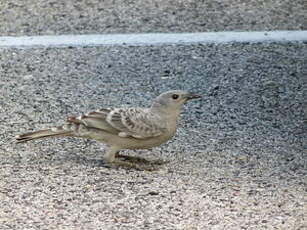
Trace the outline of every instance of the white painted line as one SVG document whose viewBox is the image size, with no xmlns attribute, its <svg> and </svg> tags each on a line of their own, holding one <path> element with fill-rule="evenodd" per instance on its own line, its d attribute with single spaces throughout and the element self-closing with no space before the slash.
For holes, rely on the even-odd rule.
<svg viewBox="0 0 307 230">
<path fill-rule="evenodd" d="M 263 42 L 298 42 L 307 41 L 307 31 L 264 31 L 260 32 L 215 32 L 193 33 L 159 33 L 137 34 L 116 34 L 94 35 L 75 35 L 41 36 L 0 37 L 0 48 L 24 48 L 47 47 L 74 47 L 79 46 L 83 47 L 90 46 L 144 46 L 150 45 L 191 44 L 224 43 L 237 43 L 248 42 L 252 43 Z"/>
</svg>

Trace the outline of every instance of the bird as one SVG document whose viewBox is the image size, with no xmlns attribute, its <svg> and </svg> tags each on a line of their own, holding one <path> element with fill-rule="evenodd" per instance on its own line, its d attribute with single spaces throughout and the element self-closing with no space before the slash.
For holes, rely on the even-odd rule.
<svg viewBox="0 0 307 230">
<path fill-rule="evenodd" d="M 128 149 L 132 150 L 139 149 L 150 149 L 166 142 L 175 135 L 177 127 L 177 121 L 180 114 L 180 109 L 184 103 L 192 99 L 202 98 L 200 95 L 181 90 L 171 90 L 161 94 L 154 99 L 150 107 L 146 108 L 135 107 L 111 108 L 102 108 L 92 112 L 78 116 L 70 116 L 63 125 L 23 134 L 16 136 L 17 143 L 20 143 L 42 138 L 53 137 L 74 137 L 92 139 L 105 144 L 110 147 L 103 156 L 103 161 L 107 164 L 113 164 L 120 163 L 120 150 Z"/>
</svg>

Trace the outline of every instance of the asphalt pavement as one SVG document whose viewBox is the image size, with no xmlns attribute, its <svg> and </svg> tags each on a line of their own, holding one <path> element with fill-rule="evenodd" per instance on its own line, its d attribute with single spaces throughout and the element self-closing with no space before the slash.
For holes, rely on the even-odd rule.
<svg viewBox="0 0 307 230">
<path fill-rule="evenodd" d="M 294 1 L 290 0 L 251 0 L 247 1 L 241 0 L 212 0 L 208 1 L 200 0 L 179 0 L 175 1 L 155 0 L 127 0 L 129 1 L 115 0 L 102 1 L 96 0 L 82 0 L 78 1 L 72 0 L 61 1 L 49 0 L 28 0 L 24 1 L 12 0 L 0 1 L 0 33 L 2 36 L 39 35 L 68 34 L 105 34 L 114 33 L 187 32 L 228 31 L 252 31 L 275 30 L 307 30 L 307 5 L 306 0 L 298 0 Z"/>
<path fill-rule="evenodd" d="M 303 229 L 305 225 L 306 163 L 306 92 L 307 48 L 305 44 L 242 44 L 142 47 L 117 47 L 42 49 L 1 49 L 1 177 L 1 229 L 24 229 L 32 226 L 36 229 L 98 229 L 123 229 L 221 229 L 225 227 L 232 229 L 257 229 L 262 228 Z M 124 169 L 109 169 L 101 166 L 100 162 L 104 151 L 103 145 L 94 142 L 69 138 L 42 140 L 17 145 L 14 141 L 14 136 L 20 133 L 62 123 L 68 115 L 78 115 L 98 108 L 114 106 L 148 106 L 151 99 L 160 93 L 170 89 L 186 89 L 203 95 L 203 99 L 186 104 L 176 137 L 168 143 L 149 151 L 126 151 L 125 153 L 151 160 L 162 159 L 170 162 L 153 172 Z"/>
</svg>

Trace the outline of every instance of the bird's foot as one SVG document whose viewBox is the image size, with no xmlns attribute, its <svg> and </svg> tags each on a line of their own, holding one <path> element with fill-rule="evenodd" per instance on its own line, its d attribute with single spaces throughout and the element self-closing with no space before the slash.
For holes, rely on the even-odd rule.
<svg viewBox="0 0 307 230">
<path fill-rule="evenodd" d="M 118 159 L 122 159 L 122 160 L 136 163 L 145 164 L 162 165 L 168 163 L 169 163 L 169 161 L 159 160 L 161 159 L 155 160 L 151 160 L 153 161 L 147 160 L 145 159 L 140 157 L 134 156 L 130 156 L 118 154 L 117 153 L 115 157 Z"/>
<path fill-rule="evenodd" d="M 115 159 L 114 160 L 110 162 L 106 160 L 104 161 L 103 165 L 104 167 L 113 168 L 117 168 L 134 169 L 144 171 L 154 171 L 158 170 L 161 165 L 168 163 L 168 161 L 158 160 L 150 161 L 143 158 L 130 156 L 123 155 L 119 155 L 117 154 Z"/>
</svg>

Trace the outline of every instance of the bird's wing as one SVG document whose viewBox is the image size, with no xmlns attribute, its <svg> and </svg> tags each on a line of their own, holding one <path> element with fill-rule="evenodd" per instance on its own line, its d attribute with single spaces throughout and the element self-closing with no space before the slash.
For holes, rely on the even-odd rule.
<svg viewBox="0 0 307 230">
<path fill-rule="evenodd" d="M 89 127 L 100 129 L 111 133 L 116 134 L 121 137 L 132 137 L 141 139 L 146 138 L 158 136 L 162 134 L 166 131 L 166 123 L 158 115 L 151 113 L 148 109 L 136 108 L 116 108 L 114 109 L 102 109 L 95 111 L 79 117 L 72 117 L 68 118 L 68 122 L 73 123 L 79 123 Z"/>
</svg>

